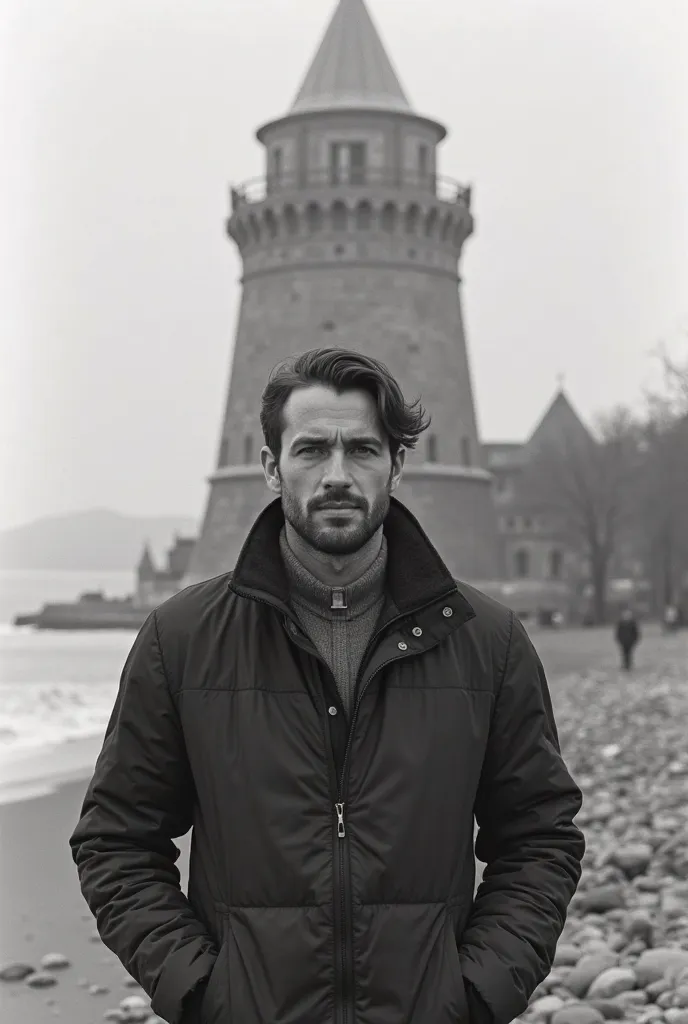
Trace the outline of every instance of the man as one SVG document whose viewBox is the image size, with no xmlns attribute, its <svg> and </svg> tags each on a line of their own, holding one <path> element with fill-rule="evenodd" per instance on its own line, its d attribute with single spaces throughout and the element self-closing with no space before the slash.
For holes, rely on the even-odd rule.
<svg viewBox="0 0 688 1024">
<path fill-rule="evenodd" d="M 640 639 L 640 630 L 632 609 L 626 607 L 623 611 L 617 624 L 615 634 L 617 643 L 621 651 L 622 661 L 622 667 L 624 671 L 630 671 L 633 666 L 633 652 Z"/>
<path fill-rule="evenodd" d="M 104 941 L 151 996 L 153 1010 L 172 1024 L 504 1024 L 519 1014 L 550 967 L 567 909 L 580 877 L 584 840 L 573 821 L 582 799 L 561 758 L 544 671 L 523 628 L 511 612 L 452 577 L 416 520 L 392 494 L 401 480 L 405 457 L 429 422 L 419 404 L 409 405 L 384 365 L 354 352 L 326 348 L 304 354 L 274 371 L 262 398 L 262 463 L 268 487 L 278 497 L 257 517 L 232 572 L 186 589 L 159 607 L 142 628 L 125 665 L 118 697 L 71 844 L 82 887 Z M 174 841 L 193 826 L 188 898 L 180 890 Z M 487 868 L 474 902 L 474 814 L 479 828 L 476 852 Z"/>
</svg>

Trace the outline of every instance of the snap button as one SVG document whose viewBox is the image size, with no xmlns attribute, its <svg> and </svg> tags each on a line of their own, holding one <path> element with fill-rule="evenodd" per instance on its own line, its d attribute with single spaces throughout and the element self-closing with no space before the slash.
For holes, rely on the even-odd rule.
<svg viewBox="0 0 688 1024">
<path fill-rule="evenodd" d="M 417 626 L 412 629 L 413 636 L 419 637 L 422 636 L 422 629 Z"/>
<path fill-rule="evenodd" d="M 448 618 L 452 616 L 453 612 L 452 608 L 448 607 L 443 608 L 443 615 Z"/>
<path fill-rule="evenodd" d="M 335 716 L 337 713 L 337 708 L 334 706 L 329 706 L 328 711 L 331 716 Z"/>
<path fill-rule="evenodd" d="M 407 644 L 403 641 L 399 641 L 398 644 L 398 648 L 403 651 L 407 650 Z"/>
</svg>

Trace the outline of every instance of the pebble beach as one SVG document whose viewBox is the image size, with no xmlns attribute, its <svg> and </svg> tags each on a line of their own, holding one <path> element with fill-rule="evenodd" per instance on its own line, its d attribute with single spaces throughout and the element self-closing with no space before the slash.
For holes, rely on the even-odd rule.
<svg viewBox="0 0 688 1024">
<path fill-rule="evenodd" d="M 643 1024 L 688 1024 L 688 632 L 665 637 L 648 626 L 633 674 L 622 674 L 608 631 L 537 632 L 532 635 L 548 674 L 563 753 L 585 796 L 578 823 L 586 834 L 587 846 L 582 881 L 572 903 L 550 975 L 538 988 L 520 1019 L 527 1024 L 598 1024 L 606 1020 Z M 97 936 L 95 924 L 81 895 L 68 844 L 99 744 L 91 744 L 48 757 L 49 772 L 34 760 L 31 779 L 14 776 L 3 800 L 0 786 L 0 1020 L 5 1024 L 40 1024 L 61 1019 L 70 1024 L 93 1024 L 103 1020 L 159 1024 L 146 996 Z M 182 884 L 186 884 L 189 836 L 180 840 Z"/>
</svg>

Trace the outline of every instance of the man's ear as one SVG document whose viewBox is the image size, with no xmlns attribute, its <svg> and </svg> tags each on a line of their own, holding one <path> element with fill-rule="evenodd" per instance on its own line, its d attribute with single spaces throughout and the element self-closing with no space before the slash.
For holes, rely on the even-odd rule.
<svg viewBox="0 0 688 1024">
<path fill-rule="evenodd" d="M 281 494 L 281 481 L 278 462 L 268 446 L 263 446 L 260 454 L 262 466 L 268 488 L 275 494 Z"/>
</svg>

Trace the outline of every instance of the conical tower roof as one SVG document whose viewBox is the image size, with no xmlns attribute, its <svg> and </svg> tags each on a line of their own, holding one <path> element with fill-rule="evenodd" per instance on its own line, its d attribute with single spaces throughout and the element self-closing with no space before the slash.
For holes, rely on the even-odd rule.
<svg viewBox="0 0 688 1024">
<path fill-rule="evenodd" d="M 137 572 L 139 579 L 144 580 L 154 579 L 156 575 L 156 570 L 153 562 L 149 543 L 147 541 L 137 568 Z"/>
<path fill-rule="evenodd" d="M 396 111 L 410 111 L 410 105 L 367 8 L 363 0 L 340 0 L 289 113 L 299 113 L 316 110 L 366 108 Z"/>
</svg>

